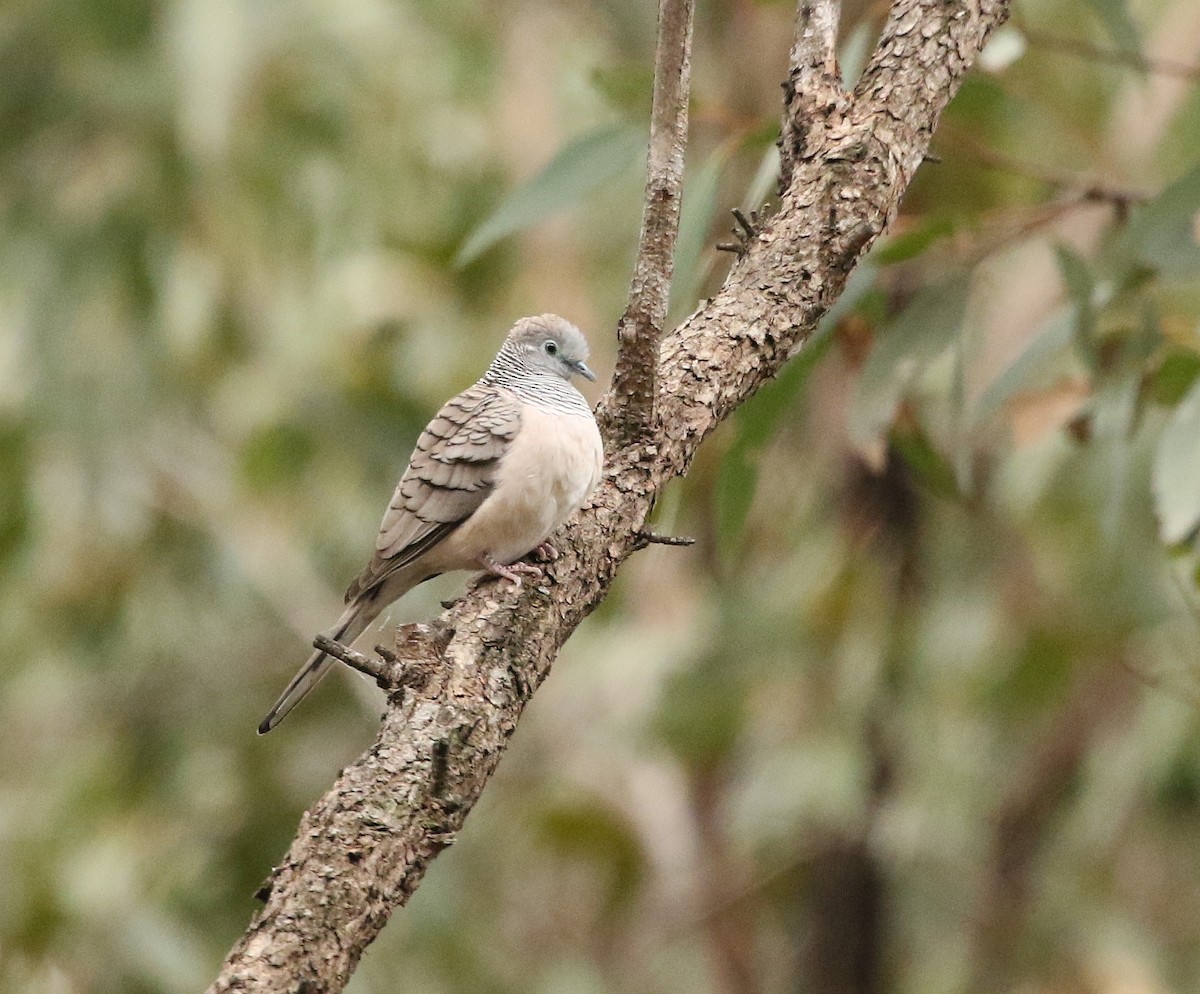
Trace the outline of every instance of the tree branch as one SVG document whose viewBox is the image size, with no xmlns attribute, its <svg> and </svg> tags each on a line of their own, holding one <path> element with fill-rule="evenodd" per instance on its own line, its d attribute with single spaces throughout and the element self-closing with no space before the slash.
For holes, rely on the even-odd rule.
<svg viewBox="0 0 1200 994">
<path fill-rule="evenodd" d="M 799 0 L 792 47 L 790 52 L 788 77 L 784 84 L 785 106 L 780 139 L 781 159 L 780 194 L 785 193 L 797 159 L 804 154 L 809 138 L 809 131 L 834 116 L 834 111 L 844 109 L 845 96 L 836 59 L 836 45 L 841 0 Z"/>
<path fill-rule="evenodd" d="M 266 903 L 235 945 L 211 991 L 341 991 L 367 945 L 414 892 L 433 857 L 449 845 L 494 771 L 526 704 L 546 676 L 561 644 L 606 594 L 621 563 L 639 547 L 655 497 L 669 480 L 686 472 L 701 442 L 800 348 L 841 292 L 857 257 L 893 218 L 907 183 L 924 155 L 938 117 L 991 31 L 1007 17 L 1007 0 L 898 0 L 866 84 L 799 128 L 792 118 L 805 99 L 788 100 L 784 130 L 799 137 L 779 209 L 734 267 L 721 291 L 660 343 L 656 411 L 650 434 L 622 448 L 609 447 L 605 477 L 589 505 L 555 537 L 562 556 L 546 568 L 546 582 L 517 591 L 484 580 L 442 616 L 443 641 L 423 640 L 406 656 L 404 696 L 393 696 L 375 743 L 305 815 L 289 851 L 267 886 Z M 643 367 L 618 379 L 599 407 L 601 418 L 612 424 L 647 381 Z M 622 341 L 625 364 L 647 344 L 635 334 L 636 347 Z"/>
<path fill-rule="evenodd" d="M 619 348 L 610 395 L 615 403 L 608 409 L 612 416 L 601 423 L 607 447 L 648 438 L 654 429 L 658 350 L 667 314 L 680 212 L 685 149 L 687 138 L 694 0 L 660 0 L 644 210 L 628 306 L 618 325 Z"/>
</svg>

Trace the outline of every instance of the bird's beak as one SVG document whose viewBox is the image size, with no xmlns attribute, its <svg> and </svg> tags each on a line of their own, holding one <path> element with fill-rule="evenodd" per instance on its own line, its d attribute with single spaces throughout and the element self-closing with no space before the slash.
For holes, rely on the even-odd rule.
<svg viewBox="0 0 1200 994">
<path fill-rule="evenodd" d="M 583 376 L 590 381 L 596 382 L 596 375 L 586 364 L 583 360 L 573 360 L 570 364 L 571 368 L 578 374 Z"/>
</svg>

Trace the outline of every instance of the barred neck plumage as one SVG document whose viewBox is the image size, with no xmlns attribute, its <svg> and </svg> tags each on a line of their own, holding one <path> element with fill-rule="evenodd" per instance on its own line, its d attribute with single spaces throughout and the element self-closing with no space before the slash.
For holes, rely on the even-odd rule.
<svg viewBox="0 0 1200 994">
<path fill-rule="evenodd" d="M 558 413 L 577 414 L 591 416 L 591 411 L 585 398 L 569 381 L 553 373 L 537 369 L 530 365 L 518 350 L 509 348 L 507 343 L 498 353 L 480 382 L 492 386 L 502 387 L 513 391 L 525 402 L 546 410 Z"/>
</svg>

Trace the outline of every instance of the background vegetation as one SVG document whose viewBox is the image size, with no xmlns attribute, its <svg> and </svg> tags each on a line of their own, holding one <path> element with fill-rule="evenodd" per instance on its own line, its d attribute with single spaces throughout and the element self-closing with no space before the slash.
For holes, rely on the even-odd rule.
<svg viewBox="0 0 1200 994">
<path fill-rule="evenodd" d="M 466 831 L 366 958 L 350 991 L 615 992 L 1179 992 L 1200 989 L 1200 688 L 1196 526 L 1200 512 L 1200 9 L 1190 0 L 1049 0 L 1022 5 L 952 107 L 890 238 L 873 253 L 817 339 L 719 435 L 660 508 L 659 529 L 698 536 L 695 548 L 646 550 L 567 647 Z M 31 0 L 0 11 L 0 637 L 0 989 L 51 994 L 197 991 L 209 982 L 303 810 L 371 740 L 382 699 L 366 682 L 341 673 L 267 739 L 253 729 L 356 573 L 417 432 L 441 400 L 476 377 L 515 316 L 554 309 L 588 329 L 606 373 L 635 243 L 654 26 L 652 4 L 346 0 Z M 767 199 L 792 10 L 788 3 L 711 0 L 698 13 L 691 148 L 674 310 L 680 317 L 723 276 L 726 209 Z M 882 5 L 847 5 L 842 62 L 851 78 L 869 47 Z M 413 593 L 391 618 L 426 617 L 462 578 Z"/>
</svg>

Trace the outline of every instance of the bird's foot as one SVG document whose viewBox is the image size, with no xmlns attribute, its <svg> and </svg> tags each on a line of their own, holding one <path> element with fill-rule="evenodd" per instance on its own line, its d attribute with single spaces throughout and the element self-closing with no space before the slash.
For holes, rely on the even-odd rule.
<svg viewBox="0 0 1200 994">
<path fill-rule="evenodd" d="M 543 579 L 544 573 L 540 566 L 528 563 L 518 562 L 507 566 L 495 562 L 486 556 L 480 556 L 477 561 L 482 567 L 486 573 L 511 582 L 519 590 L 522 585 L 522 575 L 535 579 Z"/>
<path fill-rule="evenodd" d="M 548 541 L 544 541 L 537 546 L 532 551 L 532 557 L 541 562 L 550 563 L 557 561 L 560 557 L 560 553 L 554 545 Z"/>
</svg>

